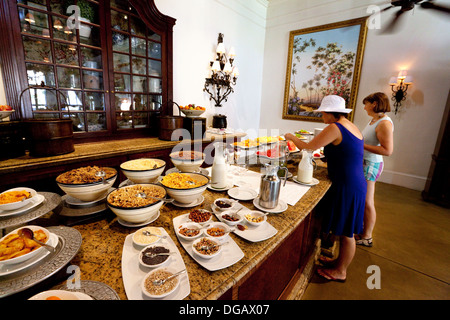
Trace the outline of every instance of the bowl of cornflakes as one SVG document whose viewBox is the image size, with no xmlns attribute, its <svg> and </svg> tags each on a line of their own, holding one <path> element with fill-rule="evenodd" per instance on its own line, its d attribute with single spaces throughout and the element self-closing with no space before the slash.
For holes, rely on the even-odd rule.
<svg viewBox="0 0 450 320">
<path fill-rule="evenodd" d="M 14 210 L 19 209 L 30 203 L 37 193 L 36 191 L 30 188 L 22 187 L 10 189 L 0 194 L 0 210 Z"/>
<path fill-rule="evenodd" d="M 164 187 L 167 191 L 168 195 L 172 198 L 177 202 L 183 204 L 188 204 L 193 202 L 197 200 L 206 189 L 207 185 L 209 182 L 209 178 L 203 174 L 197 173 L 179 173 L 175 172 L 167 175 L 162 178 L 160 182 Z"/>
<path fill-rule="evenodd" d="M 137 184 L 142 183 L 151 183 L 155 182 L 165 169 L 166 163 L 164 160 L 149 158 L 140 158 L 138 159 L 130 160 L 125 162 L 120 165 L 120 168 L 126 177 L 133 182 Z"/>
</svg>

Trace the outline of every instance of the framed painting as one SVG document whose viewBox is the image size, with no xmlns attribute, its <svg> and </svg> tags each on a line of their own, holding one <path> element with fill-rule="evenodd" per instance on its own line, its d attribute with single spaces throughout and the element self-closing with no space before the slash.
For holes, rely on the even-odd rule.
<svg viewBox="0 0 450 320">
<path fill-rule="evenodd" d="M 321 122 L 322 114 L 315 112 L 324 96 L 334 94 L 343 97 L 346 101 L 346 107 L 355 110 L 360 75 L 367 32 L 366 17 L 298 30 L 290 32 L 283 112 L 283 119 Z M 353 121 L 354 110 L 348 116 L 349 120 Z"/>
</svg>

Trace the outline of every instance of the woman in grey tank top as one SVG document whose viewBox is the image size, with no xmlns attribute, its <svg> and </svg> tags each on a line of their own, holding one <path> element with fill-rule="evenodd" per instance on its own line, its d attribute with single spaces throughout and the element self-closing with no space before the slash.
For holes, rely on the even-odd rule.
<svg viewBox="0 0 450 320">
<path fill-rule="evenodd" d="M 371 247 L 373 243 L 372 234 L 376 220 L 376 212 L 374 200 L 375 188 L 375 184 L 379 177 L 383 169 L 383 156 L 390 156 L 393 151 L 393 125 L 392 121 L 385 113 L 390 111 L 390 105 L 388 97 L 383 92 L 376 92 L 363 99 L 364 108 L 368 115 L 373 118 L 362 132 L 364 139 L 364 172 L 367 183 L 367 189 L 364 218 L 364 225 L 363 234 L 355 236 L 356 240 L 356 244 Z"/>
</svg>

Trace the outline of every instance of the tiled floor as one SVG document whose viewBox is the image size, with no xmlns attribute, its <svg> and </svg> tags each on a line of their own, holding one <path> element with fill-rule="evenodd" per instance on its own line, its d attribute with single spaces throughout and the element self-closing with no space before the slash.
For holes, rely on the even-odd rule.
<svg viewBox="0 0 450 320">
<path fill-rule="evenodd" d="M 355 257 L 348 270 L 346 283 L 327 282 L 315 274 L 302 297 L 302 300 L 351 299 L 362 299 L 366 300 L 381 299 L 441 299 L 450 300 L 450 210 L 427 202 L 423 201 L 419 191 L 377 182 L 376 193 L 377 222 L 374 232 L 374 246 L 370 248 L 357 246 Z M 369 266 L 379 266 L 380 289 L 369 289 L 367 283 L 374 284 L 376 274 L 372 271 L 368 272 Z"/>
</svg>

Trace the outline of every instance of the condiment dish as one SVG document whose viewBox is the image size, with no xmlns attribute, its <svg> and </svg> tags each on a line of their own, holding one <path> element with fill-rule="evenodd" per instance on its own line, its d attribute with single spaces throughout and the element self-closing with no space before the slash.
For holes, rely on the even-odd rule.
<svg viewBox="0 0 450 320">
<path fill-rule="evenodd" d="M 228 237 L 229 233 L 233 231 L 228 225 L 222 222 L 213 222 L 203 229 L 205 236 L 210 237 L 211 237 L 220 241 L 221 241 L 227 237 Z"/>
<path fill-rule="evenodd" d="M 243 215 L 239 212 L 235 212 L 232 210 L 225 210 L 227 211 L 223 211 L 220 215 L 221 219 L 227 224 L 233 226 L 234 226 L 242 222 L 244 218 L 243 219 Z"/>
<path fill-rule="evenodd" d="M 154 299 L 160 299 L 165 297 L 169 295 L 175 291 L 179 287 L 180 283 L 179 276 L 173 278 L 169 281 L 160 286 L 153 285 L 153 280 L 159 279 L 162 277 L 159 275 L 162 272 L 166 273 L 165 278 L 178 272 L 179 271 L 172 268 L 164 267 L 159 267 L 149 272 L 143 279 L 141 284 L 141 288 L 144 295 L 149 298 Z"/>
<path fill-rule="evenodd" d="M 165 252 L 170 252 L 170 248 L 163 244 L 153 244 L 148 246 L 147 246 L 140 251 L 139 256 L 139 264 L 145 267 L 155 268 L 159 267 L 163 265 L 168 262 L 170 258 L 170 254 L 164 255 L 162 254 L 153 258 L 145 257 L 145 252 L 151 250 L 151 252 L 158 251 L 156 252 L 163 251 L 157 248 L 163 248 Z M 145 262 L 147 261 L 148 263 Z"/>
<path fill-rule="evenodd" d="M 176 227 L 176 232 L 178 236 L 185 240 L 194 240 L 198 238 L 202 235 L 202 227 L 200 224 L 193 222 L 185 222 L 187 223 L 182 223 L 177 229 Z"/>
<path fill-rule="evenodd" d="M 245 212 L 244 217 L 245 221 L 249 224 L 253 226 L 259 226 L 263 224 L 267 219 L 267 215 L 264 213 L 259 211 L 253 210 L 254 211 L 249 211 Z"/>
</svg>

